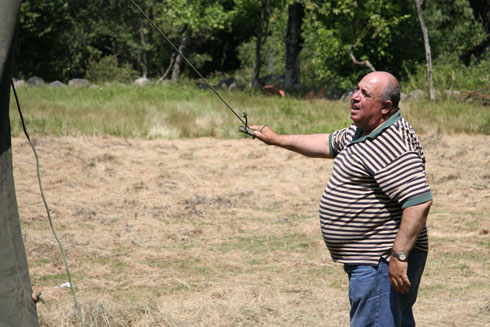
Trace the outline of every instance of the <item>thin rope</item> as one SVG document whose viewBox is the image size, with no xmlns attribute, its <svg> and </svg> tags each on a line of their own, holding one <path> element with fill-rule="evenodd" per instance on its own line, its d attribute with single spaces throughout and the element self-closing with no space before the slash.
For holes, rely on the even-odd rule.
<svg viewBox="0 0 490 327">
<path fill-rule="evenodd" d="M 53 224 L 50 212 L 47 201 L 44 194 L 41 178 L 39 158 L 36 150 L 33 144 L 27 131 L 23 116 L 18 98 L 14 84 L 12 79 L 11 84 L 15 98 L 23 129 L 25 135 L 31 147 L 35 157 L 38 182 L 42 199 L 47 213 L 49 223 L 53 234 L 59 246 L 62 255 L 70 286 L 76 309 L 81 322 L 81 326 L 84 327 L 85 323 L 83 317 L 75 292 L 72 281 L 71 274 L 68 264 L 63 245 L 61 241 L 58 237 Z"/>
<path fill-rule="evenodd" d="M 205 83 L 215 94 L 232 112 L 247 128 L 247 124 L 236 112 L 228 103 L 218 92 L 196 68 L 173 43 L 150 18 L 141 8 L 141 7 L 136 4 L 134 0 L 130 0 L 135 7 L 140 11 L 149 22 L 166 40 L 173 48 L 186 62 L 197 74 Z"/>
</svg>

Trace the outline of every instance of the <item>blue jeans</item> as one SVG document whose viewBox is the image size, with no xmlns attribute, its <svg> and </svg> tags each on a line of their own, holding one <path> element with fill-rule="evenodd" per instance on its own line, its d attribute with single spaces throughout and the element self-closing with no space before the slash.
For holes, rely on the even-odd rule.
<svg viewBox="0 0 490 327">
<path fill-rule="evenodd" d="M 351 306 L 350 315 L 350 321 L 351 327 L 414 327 L 415 323 L 412 311 L 412 307 L 416 300 L 419 285 L 427 257 L 427 253 L 415 249 L 409 254 L 408 261 L 408 270 L 407 274 L 412 286 L 407 294 L 403 294 L 399 293 L 391 287 L 388 276 L 388 262 L 382 258 L 378 266 L 356 265 L 351 265 L 345 264 L 344 269 L 349 277 L 349 298 Z"/>
</svg>

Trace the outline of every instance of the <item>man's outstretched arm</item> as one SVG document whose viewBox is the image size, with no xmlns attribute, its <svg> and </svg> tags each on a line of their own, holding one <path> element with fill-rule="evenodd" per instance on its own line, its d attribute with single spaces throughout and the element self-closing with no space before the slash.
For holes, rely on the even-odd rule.
<svg viewBox="0 0 490 327">
<path fill-rule="evenodd" d="M 308 157 L 317 158 L 333 158 L 330 152 L 329 139 L 329 134 L 318 134 L 296 135 L 292 135 L 278 134 L 268 127 L 256 126 L 250 126 L 251 129 L 255 131 L 255 136 L 266 144 L 278 146 L 288 150 L 296 152 Z"/>
</svg>

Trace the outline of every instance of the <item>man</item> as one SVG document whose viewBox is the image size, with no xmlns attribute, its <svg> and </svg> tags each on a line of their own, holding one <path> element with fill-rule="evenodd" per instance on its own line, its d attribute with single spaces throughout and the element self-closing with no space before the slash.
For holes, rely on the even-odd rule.
<svg viewBox="0 0 490 327">
<path fill-rule="evenodd" d="M 425 160 L 422 148 L 414 131 L 399 111 L 400 87 L 395 77 L 387 72 L 374 72 L 367 75 L 359 82 L 350 102 L 350 117 L 354 123 L 349 127 L 327 134 L 295 135 L 279 135 L 267 126 L 252 126 L 256 137 L 267 144 L 274 145 L 311 157 L 324 158 L 335 158 L 332 175 L 322 196 L 319 210 L 322 233 L 333 260 L 342 263 L 349 278 L 349 298 L 351 306 L 350 316 L 351 326 L 415 326 L 412 309 L 427 256 L 428 244 L 426 221 L 432 201 L 431 191 L 425 179 Z"/>
</svg>

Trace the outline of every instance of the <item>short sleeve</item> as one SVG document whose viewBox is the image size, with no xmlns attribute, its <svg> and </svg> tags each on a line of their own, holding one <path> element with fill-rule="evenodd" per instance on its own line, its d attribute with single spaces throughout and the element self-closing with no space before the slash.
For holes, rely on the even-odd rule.
<svg viewBox="0 0 490 327">
<path fill-rule="evenodd" d="M 432 200 L 432 193 L 426 179 L 423 160 L 416 152 L 406 152 L 397 158 L 379 171 L 374 174 L 374 177 L 379 186 L 386 195 L 401 205 L 402 209 Z"/>
<path fill-rule="evenodd" d="M 355 131 L 352 126 L 330 133 L 329 138 L 330 154 L 335 158 L 352 140 Z"/>
</svg>

